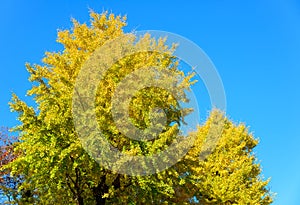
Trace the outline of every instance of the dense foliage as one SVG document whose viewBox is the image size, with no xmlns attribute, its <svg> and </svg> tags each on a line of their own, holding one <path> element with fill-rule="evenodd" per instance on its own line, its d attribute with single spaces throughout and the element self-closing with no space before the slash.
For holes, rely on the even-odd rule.
<svg viewBox="0 0 300 205">
<path fill-rule="evenodd" d="M 59 31 L 57 41 L 64 46 L 63 51 L 59 52 L 46 52 L 42 65 L 26 65 L 33 87 L 28 91 L 28 95 L 33 96 L 38 108 L 31 107 L 14 94 L 11 104 L 11 109 L 19 114 L 20 125 L 15 128 L 20 134 L 19 143 L 15 143 L 15 152 L 19 156 L 5 167 L 15 176 L 22 176 L 22 180 L 18 186 L 19 192 L 27 190 L 28 195 L 15 198 L 13 203 L 24 204 L 181 204 L 270 204 L 272 200 L 267 186 L 268 182 L 260 178 L 260 166 L 252 153 L 253 149 L 258 143 L 248 131 L 244 125 L 235 125 L 220 112 L 216 110 L 211 112 L 206 122 L 190 135 L 195 140 L 193 145 L 186 155 L 177 163 L 165 170 L 152 175 L 140 176 L 133 176 L 117 173 L 100 166 L 84 149 L 74 126 L 72 108 L 73 93 L 77 75 L 83 65 L 96 49 L 113 39 L 120 38 L 124 35 L 123 28 L 126 24 L 126 18 L 105 13 L 101 14 L 91 12 L 91 25 L 81 24 L 74 19 L 72 30 Z M 156 40 L 147 35 L 136 41 L 129 41 L 125 50 L 142 46 L 160 51 L 161 52 L 141 52 L 126 56 L 115 63 L 100 82 L 95 100 L 97 120 L 98 124 L 107 140 L 117 149 L 124 153 L 134 156 L 145 155 L 151 155 L 165 149 L 173 141 L 184 137 L 180 135 L 180 125 L 184 120 L 184 116 L 190 111 L 181 107 L 178 100 L 183 102 L 188 100 L 184 93 L 194 83 L 192 80 L 193 74 L 186 75 L 178 69 L 177 59 L 171 55 L 175 48 L 166 46 L 163 39 Z M 154 66 L 162 70 L 167 70 L 180 79 L 176 85 L 179 89 L 177 98 L 163 89 L 152 87 L 144 89 L 137 93 L 130 103 L 129 115 L 133 124 L 140 129 L 146 129 L 151 122 L 149 112 L 152 108 L 159 107 L 166 113 L 167 121 L 161 133 L 153 140 L 136 140 L 127 138 L 122 132 L 118 131 L 111 114 L 111 98 L 118 84 L 127 74 L 146 66 Z M 201 155 L 207 136 L 215 134 L 210 128 L 219 123 L 221 127 L 221 136 L 215 149 L 206 159 L 202 159 Z"/>
</svg>

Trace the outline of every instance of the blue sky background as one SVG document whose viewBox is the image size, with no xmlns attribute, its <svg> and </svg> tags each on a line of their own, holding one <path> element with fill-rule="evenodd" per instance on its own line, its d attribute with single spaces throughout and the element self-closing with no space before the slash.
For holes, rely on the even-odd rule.
<svg viewBox="0 0 300 205">
<path fill-rule="evenodd" d="M 25 62 L 39 63 L 45 51 L 55 51 L 61 49 L 60 45 L 55 42 L 57 29 L 67 29 L 71 27 L 70 17 L 74 17 L 81 22 L 89 22 L 88 8 L 100 12 L 106 9 L 117 14 L 127 14 L 129 24 L 125 31 L 138 30 L 163 30 L 179 34 L 195 42 L 207 53 L 214 63 L 223 81 L 227 98 L 227 115 L 236 122 L 244 122 L 250 126 L 250 130 L 260 139 L 260 143 L 255 151 L 263 168 L 263 173 L 266 178 L 271 177 L 270 189 L 277 194 L 275 205 L 296 205 L 300 203 L 300 151 L 299 147 L 300 141 L 300 91 L 300 2 L 296 0 L 263 0 L 243 1 L 221 0 L 201 1 L 197 0 L 189 1 L 161 1 L 157 0 L 147 1 L 118 1 L 114 0 L 90 1 L 32 1 L 2 0 L 0 4 L 0 57 L 1 61 L 0 100 L 0 125 L 12 126 L 17 123 L 15 114 L 10 113 L 7 103 L 10 99 L 12 91 L 17 93 L 24 100 L 26 91 L 31 86 L 27 80 L 28 75 L 24 66 Z"/>
</svg>

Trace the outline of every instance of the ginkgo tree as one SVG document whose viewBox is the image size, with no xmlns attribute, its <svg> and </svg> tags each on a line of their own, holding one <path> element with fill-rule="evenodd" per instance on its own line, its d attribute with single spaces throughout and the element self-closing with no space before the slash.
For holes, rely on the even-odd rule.
<svg viewBox="0 0 300 205">
<path fill-rule="evenodd" d="M 156 39 L 147 34 L 139 38 L 127 38 L 122 28 L 126 25 L 126 18 L 105 12 L 101 14 L 90 12 L 91 20 L 90 25 L 73 20 L 73 29 L 59 31 L 57 41 L 64 46 L 61 52 L 46 52 L 42 64 L 26 64 L 32 86 L 28 93 L 36 103 L 37 107 L 31 107 L 15 94 L 10 104 L 12 111 L 18 112 L 20 124 L 14 130 L 19 132 L 19 142 L 15 146 L 15 151 L 19 157 L 7 165 L 13 175 L 20 175 L 24 178 L 18 187 L 19 191 L 29 190 L 30 196 L 16 198 L 14 203 L 21 204 L 169 204 L 271 204 L 272 197 L 267 187 L 268 182 L 261 179 L 260 166 L 252 152 L 257 142 L 243 125 L 235 125 L 218 110 L 212 111 L 206 122 L 188 136 L 182 136 L 180 126 L 191 110 L 181 106 L 180 102 L 189 101 L 185 93 L 194 84 L 193 73 L 186 74 L 179 69 L 178 59 L 172 55 L 176 46 L 166 46 L 164 39 Z M 109 169 L 98 162 L 97 155 L 100 159 L 105 149 L 100 146 L 89 153 L 83 144 L 96 144 L 104 137 L 113 148 L 124 154 L 132 156 L 151 156 L 164 150 L 175 141 L 193 138 L 193 144 L 184 156 L 171 166 L 152 174 L 138 175 L 122 173 Z M 112 100 L 118 85 L 130 74 L 138 71 L 143 67 L 154 67 L 160 71 L 168 71 L 174 78 L 175 91 L 171 93 L 166 89 L 155 87 L 145 87 L 134 94 L 129 103 L 128 119 L 135 127 L 148 133 L 147 136 L 156 135 L 149 140 L 127 138 L 130 131 L 118 130 L 117 122 L 122 126 L 123 118 L 116 121 L 112 112 Z M 105 53 L 103 65 L 116 53 L 121 53 L 122 58 L 116 60 L 99 81 L 93 102 L 96 107 L 90 110 L 85 109 L 86 100 L 81 95 L 89 91 L 85 87 L 77 93 L 76 82 L 81 69 L 92 57 L 97 49 L 109 44 L 113 39 L 126 39 L 110 53 Z M 98 138 L 88 129 L 84 143 L 78 133 L 78 129 L 85 129 L 86 121 L 82 125 L 74 123 L 74 92 L 77 97 L 79 105 L 88 114 L 92 112 L 96 113 L 96 121 L 101 131 L 102 138 Z M 205 148 L 207 137 L 211 134 L 220 138 L 215 148 L 204 158 L 200 158 Z M 153 123 L 153 115 L 160 115 L 163 110 L 165 120 L 158 124 L 159 134 L 154 130 L 147 130 Z M 126 94 L 135 83 L 139 83 L 138 77 L 127 80 L 126 89 L 121 90 Z M 116 164 L 122 168 L 128 163 L 117 159 Z M 151 162 L 168 164 L 169 158 Z M 221 122 L 217 130 L 211 125 Z M 122 104 L 123 99 L 118 99 L 114 104 Z M 131 52 L 127 55 L 128 51 L 136 50 L 144 52 Z M 136 167 L 132 167 L 130 171 L 134 172 Z M 162 79 L 166 76 L 154 77 Z M 153 112 L 157 107 L 161 110 Z M 91 78 L 90 82 L 98 79 Z"/>
</svg>

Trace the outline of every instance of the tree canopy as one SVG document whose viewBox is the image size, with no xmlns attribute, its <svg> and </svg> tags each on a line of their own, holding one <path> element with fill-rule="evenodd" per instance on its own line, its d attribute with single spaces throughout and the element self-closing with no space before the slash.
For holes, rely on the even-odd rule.
<svg viewBox="0 0 300 205">
<path fill-rule="evenodd" d="M 22 180 L 18 186 L 18 192 L 28 193 L 17 198 L 11 203 L 24 204 L 169 204 L 269 204 L 273 201 L 267 186 L 269 182 L 261 178 L 261 168 L 252 151 L 258 142 L 243 124 L 236 125 L 217 110 L 211 111 L 205 123 L 198 126 L 197 130 L 184 137 L 179 128 L 191 110 L 181 106 L 180 102 L 189 101 L 185 93 L 195 82 L 192 73 L 186 74 L 180 70 L 177 58 L 172 55 L 176 46 L 168 47 L 163 39 L 156 39 L 147 34 L 139 38 L 126 35 L 122 29 L 126 24 L 126 18 L 105 12 L 101 14 L 91 12 L 90 24 L 80 23 L 74 19 L 72 29 L 59 31 L 57 41 L 63 45 L 63 50 L 58 52 L 46 52 L 41 64 L 26 64 L 33 87 L 27 92 L 35 101 L 37 107 L 32 107 L 14 94 L 10 105 L 12 110 L 18 113 L 20 123 L 15 129 L 20 135 L 14 150 L 18 157 L 6 166 L 14 176 L 22 176 Z M 152 174 L 138 175 L 116 172 L 126 166 L 128 162 L 113 158 L 117 168 L 109 169 L 99 162 L 106 151 L 101 146 L 94 150 L 85 148 L 100 142 L 91 130 L 87 130 L 84 142 L 78 133 L 78 129 L 85 129 L 86 122 L 79 124 L 74 121 L 74 94 L 82 110 L 88 114 L 94 111 L 97 124 L 101 130 L 101 134 L 118 152 L 131 156 L 151 156 L 157 153 L 161 153 L 174 142 L 185 141 L 189 148 L 182 158 L 164 169 Z M 89 102 L 82 96 L 89 90 L 88 86 L 76 93 L 76 82 L 81 69 L 92 58 L 102 58 L 108 61 L 118 53 L 122 58 L 115 60 L 97 84 L 95 96 L 91 101 L 96 107 L 88 111 L 83 104 Z M 161 79 L 165 87 L 169 86 L 166 75 L 159 76 L 155 75 L 156 71 L 164 71 L 174 77 L 174 87 L 173 94 L 169 90 L 156 87 L 145 87 L 132 95 L 128 92 L 133 90 L 129 87 L 143 83 L 138 77 L 126 78 L 131 74 L 137 72 L 144 67 L 152 67 L 156 69 L 152 75 L 145 73 L 144 77 Z M 128 116 L 122 116 L 115 121 L 113 111 L 113 104 L 119 105 L 122 112 L 124 99 L 112 100 L 118 85 L 127 78 L 126 89 L 118 90 L 126 96 L 130 96 Z M 215 149 L 206 158 L 201 158 L 208 135 L 217 135 L 214 124 L 220 124 L 221 134 Z M 120 39 L 121 44 L 110 53 L 106 53 L 101 56 L 93 55 L 97 49 L 107 45 L 114 39 Z M 128 138 L 131 133 L 127 126 L 121 127 L 127 121 L 146 134 L 137 139 Z M 161 160 L 151 161 L 152 168 L 157 164 L 169 164 L 170 158 L 158 158 Z M 156 127 L 152 127 L 154 115 L 159 115 L 164 112 L 164 120 L 158 122 Z M 87 81 L 90 83 L 98 79 L 92 77 Z M 135 166 L 128 169 L 134 171 Z M 130 55 L 125 55 L 129 51 Z"/>
</svg>

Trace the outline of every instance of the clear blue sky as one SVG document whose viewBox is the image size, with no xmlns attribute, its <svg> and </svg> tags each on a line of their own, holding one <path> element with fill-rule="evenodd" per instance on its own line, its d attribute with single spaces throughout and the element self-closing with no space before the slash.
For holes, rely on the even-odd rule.
<svg viewBox="0 0 300 205">
<path fill-rule="evenodd" d="M 2 0 L 0 4 L 0 57 L 1 61 L 0 102 L 0 125 L 12 126 L 16 124 L 16 115 L 10 113 L 7 103 L 11 97 L 11 91 L 15 92 L 24 99 L 26 90 L 31 87 L 27 80 L 28 75 L 24 66 L 24 62 L 39 63 L 45 51 L 54 51 L 62 48 L 55 42 L 57 29 L 65 29 L 71 27 L 70 18 L 74 17 L 81 22 L 88 22 L 88 7 L 98 11 L 108 10 L 118 14 L 127 14 L 129 26 L 125 30 L 163 30 L 179 34 L 188 38 L 196 43 L 210 56 L 219 72 L 223 81 L 227 98 L 227 113 L 235 122 L 245 122 L 260 140 L 260 144 L 255 151 L 263 167 L 263 173 L 266 178 L 273 177 L 270 186 L 271 190 L 278 193 L 274 205 L 300 205 L 300 151 L 299 147 L 300 141 L 300 91 L 300 2 L 296 0 L 264 0 L 243 1 L 221 0 L 201 1 L 197 0 L 189 1 L 161 1 L 157 0 L 147 1 L 120 0 L 82 1 L 32 1 Z"/>
</svg>

